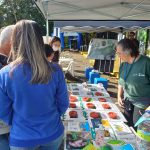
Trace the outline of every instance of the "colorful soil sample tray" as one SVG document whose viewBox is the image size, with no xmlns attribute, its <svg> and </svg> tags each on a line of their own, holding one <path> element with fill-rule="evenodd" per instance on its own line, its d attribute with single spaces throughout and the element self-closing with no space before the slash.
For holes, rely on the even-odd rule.
<svg viewBox="0 0 150 150">
<path fill-rule="evenodd" d="M 104 96 L 104 93 L 100 92 L 94 92 L 94 96 L 99 96 L 97 97 Z"/>
<path fill-rule="evenodd" d="M 98 103 L 100 102 L 94 101 L 92 102 L 83 102 L 83 107 L 87 110 L 104 110 L 103 107 Z"/>
<path fill-rule="evenodd" d="M 103 113 L 105 113 L 109 121 L 113 121 L 120 122 L 118 121 L 122 122 L 120 121 L 126 122 L 127 122 L 127 121 L 121 112 L 115 111 L 106 111 Z"/>
<path fill-rule="evenodd" d="M 109 94 L 106 92 L 93 92 L 93 97 L 96 98 L 110 98 Z"/>
<path fill-rule="evenodd" d="M 94 99 L 93 97 L 94 101 L 103 102 L 112 102 L 112 100 L 108 97 L 94 97 Z"/>
<path fill-rule="evenodd" d="M 77 101 L 79 102 L 70 102 L 69 107 L 69 109 L 81 109 L 81 102 Z"/>
<path fill-rule="evenodd" d="M 68 120 L 81 121 L 85 121 L 85 117 L 83 115 L 83 111 L 80 109 L 75 109 L 71 110 L 73 109 L 68 109 L 64 115 L 63 118 L 64 120 Z"/>
<path fill-rule="evenodd" d="M 108 103 L 104 103 L 100 105 L 102 106 L 104 110 L 112 110 L 112 106 Z"/>
<path fill-rule="evenodd" d="M 92 102 L 93 100 L 93 98 L 89 96 L 85 96 L 81 97 L 81 100 L 84 102 Z"/>
<path fill-rule="evenodd" d="M 78 96 L 74 95 L 70 95 L 69 97 L 69 101 L 72 102 L 77 102 L 78 100 Z"/>
<path fill-rule="evenodd" d="M 95 110 L 87 110 L 86 113 L 87 111 L 87 115 L 89 119 L 109 119 L 106 117 L 108 117 L 103 111 Z"/>
<path fill-rule="evenodd" d="M 119 108 L 114 104 L 109 102 L 100 102 L 99 105 L 106 111 L 115 111 L 120 112 Z"/>
</svg>

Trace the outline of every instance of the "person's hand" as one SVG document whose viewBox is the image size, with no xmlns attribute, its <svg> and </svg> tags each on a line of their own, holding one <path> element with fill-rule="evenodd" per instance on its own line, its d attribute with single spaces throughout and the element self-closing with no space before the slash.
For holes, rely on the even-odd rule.
<svg viewBox="0 0 150 150">
<path fill-rule="evenodd" d="M 118 97 L 118 103 L 120 107 L 124 108 L 124 103 L 122 98 L 120 97 Z"/>
<path fill-rule="evenodd" d="M 68 94 L 69 96 L 73 93 L 72 92 L 68 90 Z"/>
</svg>

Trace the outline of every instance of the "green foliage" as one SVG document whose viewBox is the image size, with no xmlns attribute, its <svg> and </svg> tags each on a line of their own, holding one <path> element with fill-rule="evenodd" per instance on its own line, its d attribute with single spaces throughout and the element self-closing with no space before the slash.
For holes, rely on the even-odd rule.
<svg viewBox="0 0 150 150">
<path fill-rule="evenodd" d="M 0 0 L 0 28 L 11 24 L 15 24 L 18 21 L 22 19 L 34 20 L 35 21 L 39 24 L 42 30 L 43 35 L 46 35 L 46 22 L 44 17 L 42 13 L 38 10 L 36 6 L 32 0 Z M 49 23 L 50 27 L 50 34 L 53 30 L 53 22 L 51 22 Z"/>
<path fill-rule="evenodd" d="M 140 29 L 138 32 L 137 38 L 140 42 L 141 41 L 145 43 L 147 38 L 147 30 L 145 29 Z"/>
</svg>

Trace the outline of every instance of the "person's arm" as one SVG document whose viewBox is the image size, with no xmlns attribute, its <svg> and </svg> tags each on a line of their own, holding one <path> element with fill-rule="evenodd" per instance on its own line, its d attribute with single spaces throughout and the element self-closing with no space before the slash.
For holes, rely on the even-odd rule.
<svg viewBox="0 0 150 150">
<path fill-rule="evenodd" d="M 118 89 L 118 93 L 117 97 L 118 99 L 118 103 L 120 107 L 123 107 L 123 102 L 124 92 L 121 79 L 121 72 L 123 64 L 121 64 L 119 70 L 119 76 Z"/>
<path fill-rule="evenodd" d="M 59 81 L 56 94 L 57 106 L 58 110 L 60 114 L 61 115 L 65 113 L 69 106 L 69 100 L 67 87 L 63 72 L 62 71 L 60 68 L 61 71 L 59 71 Z"/>
<path fill-rule="evenodd" d="M 57 63 L 59 62 L 59 55 L 60 57 L 59 51 L 56 51 L 54 54 L 54 58 L 53 56 L 52 62 Z"/>
<path fill-rule="evenodd" d="M 148 59 L 146 65 L 146 74 L 149 80 L 149 84 L 150 82 L 150 59 Z"/>
<path fill-rule="evenodd" d="M 118 85 L 118 102 L 119 106 L 123 107 L 123 92 L 124 94 L 123 87 L 120 85 Z"/>
<path fill-rule="evenodd" d="M 4 91 L 0 85 L 0 119 L 4 121 L 6 124 L 11 125 L 12 121 L 12 111 L 13 113 L 12 106 L 12 102 Z"/>
</svg>

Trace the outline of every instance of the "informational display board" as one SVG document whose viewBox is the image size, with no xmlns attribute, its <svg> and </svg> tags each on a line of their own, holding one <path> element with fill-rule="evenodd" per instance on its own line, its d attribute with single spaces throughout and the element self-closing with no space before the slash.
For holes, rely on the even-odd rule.
<svg viewBox="0 0 150 150">
<path fill-rule="evenodd" d="M 88 50 L 88 54 L 87 58 L 92 59 L 106 60 L 110 60 L 110 59 L 112 60 L 115 56 L 115 46 L 117 42 L 117 40 L 109 39 L 98 39 L 94 38 L 96 39 L 92 39 L 90 42 Z"/>
</svg>

